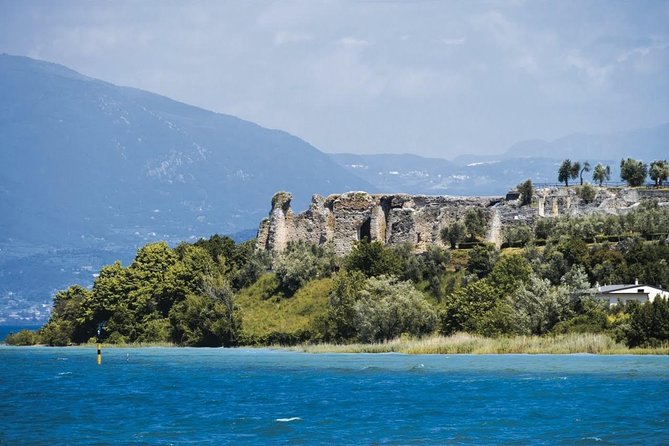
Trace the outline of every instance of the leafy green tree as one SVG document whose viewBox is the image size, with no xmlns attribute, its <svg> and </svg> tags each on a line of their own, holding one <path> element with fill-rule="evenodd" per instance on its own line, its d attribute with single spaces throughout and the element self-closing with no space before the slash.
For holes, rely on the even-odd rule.
<svg viewBox="0 0 669 446">
<path fill-rule="evenodd" d="M 643 185 L 648 172 L 647 165 L 644 163 L 631 158 L 626 159 L 628 160 L 621 160 L 620 167 L 621 171 L 620 175 L 622 180 L 628 183 L 629 186 L 636 187 Z"/>
<path fill-rule="evenodd" d="M 15 346 L 29 346 L 34 345 L 40 343 L 40 337 L 38 333 L 34 331 L 23 329 L 16 333 L 11 333 L 7 335 L 4 342 L 8 345 Z"/>
<path fill-rule="evenodd" d="M 492 272 L 493 268 L 499 257 L 499 252 L 494 244 L 486 244 L 482 245 L 478 245 L 471 249 L 469 252 L 467 267 L 468 272 L 476 275 L 480 279 L 484 278 Z"/>
<path fill-rule="evenodd" d="M 173 306 L 170 312 L 169 317 L 172 328 L 172 338 L 179 344 L 189 346 L 197 346 L 216 347 L 228 344 L 229 340 L 235 337 L 230 333 L 234 328 L 229 325 L 230 316 L 227 307 L 223 302 L 206 296 L 194 295 L 188 295 L 186 299 Z"/>
<path fill-rule="evenodd" d="M 404 333 L 418 336 L 431 333 L 436 328 L 437 316 L 434 309 L 420 292 L 414 288 L 412 284 L 406 281 L 402 282 L 392 277 L 381 276 L 368 278 L 364 287 L 359 293 L 358 300 L 354 303 L 355 322 L 360 340 L 366 342 L 390 340 Z"/>
<path fill-rule="evenodd" d="M 355 304 L 357 302 L 359 294 L 365 284 L 365 276 L 362 272 L 354 270 L 350 271 L 342 270 L 336 275 L 332 289 L 329 295 L 329 308 L 326 316 L 327 324 L 327 332 L 324 338 L 340 342 L 354 339 L 357 335 Z"/>
<path fill-rule="evenodd" d="M 532 204 L 531 203 L 533 196 L 534 190 L 531 179 L 529 179 L 517 185 L 517 189 L 521 196 L 521 206 Z"/>
<path fill-rule="evenodd" d="M 512 292 L 531 276 L 532 269 L 528 261 L 523 256 L 516 254 L 501 256 L 499 261 L 495 265 L 492 272 L 487 279 L 500 295 L 506 295 Z"/>
<path fill-rule="evenodd" d="M 595 167 L 593 173 L 593 180 L 599 183 L 600 188 L 604 182 L 610 180 L 610 172 L 611 174 L 610 166 L 605 166 L 599 163 Z"/>
<path fill-rule="evenodd" d="M 595 188 L 588 184 L 587 184 L 580 186 L 578 193 L 580 198 L 586 203 L 592 203 L 594 200 L 596 196 L 597 190 L 596 192 Z"/>
<path fill-rule="evenodd" d="M 654 347 L 659 346 L 669 341 L 669 300 L 657 297 L 653 302 L 648 302 L 633 309 L 630 319 L 630 325 L 627 334 L 627 342 L 630 347 Z"/>
<path fill-rule="evenodd" d="M 661 187 L 664 181 L 666 181 L 669 177 L 669 163 L 665 160 L 657 160 L 652 162 L 651 161 L 649 175 L 651 179 L 655 182 L 655 187 Z"/>
<path fill-rule="evenodd" d="M 464 224 L 466 233 L 472 241 L 473 240 L 484 236 L 487 228 L 487 218 L 485 210 L 481 208 L 468 208 L 465 213 L 464 220 Z"/>
<path fill-rule="evenodd" d="M 563 286 L 552 286 L 549 281 L 533 275 L 530 279 L 520 285 L 519 289 L 515 292 L 511 302 L 515 312 L 515 327 L 524 334 L 542 335 L 548 332 L 558 323 L 569 319 L 573 314 L 570 303 L 571 299 L 569 290 Z"/>
<path fill-rule="evenodd" d="M 533 230 L 528 226 L 523 224 L 523 225 L 512 226 L 504 228 L 503 233 L 504 240 L 511 246 L 524 246 L 532 240 Z"/>
<path fill-rule="evenodd" d="M 288 296 L 292 296 L 297 290 L 310 280 L 318 277 L 319 271 L 317 258 L 310 246 L 305 243 L 302 242 L 298 243 L 290 243 L 286 250 L 277 256 L 274 261 L 273 268 L 281 288 Z"/>
<path fill-rule="evenodd" d="M 427 282 L 426 290 L 439 301 L 443 298 L 442 283 L 450 258 L 450 253 L 446 250 L 437 246 L 429 246 L 425 252 L 413 256 L 415 259 L 417 273 L 415 278 L 415 282 Z"/>
<path fill-rule="evenodd" d="M 444 243 L 450 243 L 452 249 L 454 249 L 465 239 L 466 233 L 466 229 L 464 225 L 459 222 L 455 222 L 449 226 L 442 229 L 440 234 L 441 238 Z"/>
<path fill-rule="evenodd" d="M 580 179 L 580 185 L 583 186 L 583 172 L 589 172 L 591 167 L 589 162 L 587 161 L 585 161 L 585 162 L 581 168 L 579 173 Z"/>
<path fill-rule="evenodd" d="M 387 275 L 398 275 L 401 271 L 402 264 L 400 260 L 393 250 L 384 246 L 378 241 L 369 242 L 368 240 L 364 239 L 355 244 L 351 252 L 345 257 L 344 262 L 345 267 L 350 271 L 359 271 L 368 277 Z"/>
<path fill-rule="evenodd" d="M 450 335 L 459 332 L 465 332 L 481 334 L 487 336 L 494 336 L 514 332 L 511 309 L 502 296 L 502 292 L 491 285 L 488 279 L 473 282 L 451 294 L 444 302 L 443 309 L 441 313 L 441 324 L 440 331 L 445 335 Z"/>
<path fill-rule="evenodd" d="M 564 182 L 567 187 L 569 186 L 569 179 L 573 179 L 578 178 L 581 167 L 579 162 L 572 163 L 570 159 L 565 159 L 562 163 L 558 171 L 558 181 Z"/>
</svg>

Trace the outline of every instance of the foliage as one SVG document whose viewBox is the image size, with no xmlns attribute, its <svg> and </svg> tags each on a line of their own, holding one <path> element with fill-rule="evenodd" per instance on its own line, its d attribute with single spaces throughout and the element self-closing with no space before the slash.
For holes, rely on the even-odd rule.
<svg viewBox="0 0 669 446">
<path fill-rule="evenodd" d="M 643 185 L 648 172 L 647 165 L 644 163 L 631 158 L 626 159 L 628 160 L 621 160 L 620 167 L 620 175 L 622 180 L 628 183 L 629 186 L 634 187 Z"/>
<path fill-rule="evenodd" d="M 529 179 L 517 185 L 517 189 L 521 196 L 521 206 L 531 204 L 533 196 L 534 190 L 531 179 Z"/>
<path fill-rule="evenodd" d="M 626 334 L 627 342 L 630 347 L 634 347 L 638 346 L 645 347 L 654 347 L 669 342 L 669 300 L 657 297 L 653 302 L 648 302 L 642 305 L 635 306 L 631 312 L 630 325 Z"/>
<path fill-rule="evenodd" d="M 485 210 L 481 208 L 468 208 L 465 213 L 464 220 L 465 232 L 468 236 L 470 240 L 475 240 L 484 236 L 487 228 L 487 216 Z"/>
<path fill-rule="evenodd" d="M 38 333 L 34 331 L 23 329 L 16 333 L 11 333 L 6 337 L 4 342 L 8 345 L 17 346 L 27 346 L 34 345 L 40 343 L 40 337 Z"/>
<path fill-rule="evenodd" d="M 270 294 L 276 290 L 274 274 L 265 274 L 254 284 L 241 290 L 236 297 L 236 304 L 243 323 L 239 334 L 238 343 L 248 345 L 262 345 L 277 344 L 290 345 L 302 342 L 319 340 L 328 331 L 323 320 L 328 310 L 328 296 L 333 286 L 333 278 L 314 279 L 308 282 L 289 299 L 280 294 Z"/>
<path fill-rule="evenodd" d="M 327 323 L 325 336 L 327 340 L 343 341 L 355 338 L 357 333 L 355 305 L 358 299 L 358 295 L 365 285 L 365 276 L 359 271 L 343 271 L 335 277 L 332 289 L 329 295 L 329 306 L 326 317 Z"/>
<path fill-rule="evenodd" d="M 474 274 L 480 279 L 485 277 L 492 272 L 492 270 L 499 257 L 499 252 L 494 244 L 486 244 L 482 245 L 478 245 L 470 250 L 467 266 L 467 272 Z"/>
<path fill-rule="evenodd" d="M 491 283 L 485 279 L 470 283 L 465 287 L 455 292 L 445 300 L 441 313 L 441 324 L 440 331 L 445 335 L 450 335 L 454 333 L 464 331 L 471 333 L 491 335 L 497 335 L 511 330 L 511 325 L 506 323 L 508 319 L 503 317 L 504 313 L 508 314 L 508 307 L 502 298 L 499 292 Z M 501 330 L 494 325 L 502 326 Z"/>
<path fill-rule="evenodd" d="M 542 335 L 548 332 L 558 323 L 568 319 L 573 315 L 569 290 L 563 286 L 554 286 L 547 280 L 533 275 L 529 280 L 522 284 L 514 294 L 511 303 L 514 310 L 514 327 L 522 334 Z"/>
<path fill-rule="evenodd" d="M 587 204 L 592 203 L 596 196 L 597 192 L 595 188 L 588 184 L 580 186 L 578 193 L 579 197 Z"/>
<path fill-rule="evenodd" d="M 444 243 L 450 243 L 451 248 L 454 249 L 458 246 L 460 242 L 464 241 L 467 230 L 463 224 L 459 222 L 454 222 L 454 223 L 442 229 L 440 233 L 440 237 Z"/>
<path fill-rule="evenodd" d="M 364 342 L 389 340 L 405 333 L 412 335 L 430 334 L 436 327 L 437 316 L 435 311 L 420 292 L 415 289 L 410 282 L 402 281 L 386 276 L 368 278 L 354 304 L 354 318 L 358 339 Z"/>
<path fill-rule="evenodd" d="M 303 242 L 289 243 L 285 251 L 278 255 L 274 260 L 273 269 L 279 282 L 279 286 L 286 295 L 290 296 L 310 280 L 320 277 L 329 277 L 336 268 L 336 262 L 334 258 L 334 253 L 331 246 L 324 247 L 315 245 L 310 245 Z"/>
<path fill-rule="evenodd" d="M 559 169 L 558 174 L 558 182 L 564 182 L 567 187 L 569 186 L 569 179 L 573 179 L 578 178 L 581 167 L 579 162 L 572 163 L 570 159 L 565 159 L 562 163 Z"/>
<path fill-rule="evenodd" d="M 593 181 L 597 182 L 601 188 L 603 182 L 610 180 L 610 175 L 611 173 L 610 166 L 607 165 L 605 166 L 599 163 L 595 166 L 593 173 Z"/>
<path fill-rule="evenodd" d="M 655 186 L 658 187 L 662 186 L 663 182 L 669 178 L 669 163 L 665 160 L 657 160 L 650 163 L 649 177 L 655 182 Z"/>
<path fill-rule="evenodd" d="M 343 262 L 347 270 L 352 271 L 359 271 L 367 277 L 371 277 L 385 275 L 396 275 L 400 273 L 402 265 L 400 259 L 392 249 L 386 247 L 378 241 L 371 242 L 364 239 L 355 244 L 351 252 L 345 258 Z"/>
<path fill-rule="evenodd" d="M 532 237 L 532 230 L 529 226 L 525 225 L 517 225 L 515 226 L 509 226 L 504 228 L 503 233 L 503 237 L 506 243 L 511 246 L 524 246 L 531 241 Z"/>
</svg>

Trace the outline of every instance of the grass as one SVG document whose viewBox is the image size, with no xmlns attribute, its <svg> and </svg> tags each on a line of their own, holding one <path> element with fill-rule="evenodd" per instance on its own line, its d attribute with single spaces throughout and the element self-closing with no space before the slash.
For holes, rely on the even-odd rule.
<svg viewBox="0 0 669 446">
<path fill-rule="evenodd" d="M 281 295 L 272 294 L 276 285 L 272 280 L 272 275 L 266 275 L 253 285 L 241 291 L 238 296 L 236 302 L 241 309 L 243 321 L 242 328 L 242 339 L 248 340 L 252 343 L 263 343 L 274 334 L 280 333 L 289 336 L 294 335 L 302 331 L 312 330 L 317 318 L 326 313 L 328 304 L 328 297 L 332 284 L 332 278 L 316 279 L 306 284 L 292 297 L 286 298 Z"/>
<path fill-rule="evenodd" d="M 463 333 L 459 333 L 448 337 L 436 335 L 422 338 L 401 337 L 387 342 L 363 344 L 328 344 L 300 345 L 290 349 L 312 353 L 386 353 L 393 352 L 411 354 L 570 354 L 581 353 L 604 354 L 669 354 L 669 344 L 657 348 L 631 349 L 622 344 L 617 343 L 608 336 L 599 334 L 572 334 L 540 337 L 536 336 L 525 336 L 490 338 Z"/>
</svg>

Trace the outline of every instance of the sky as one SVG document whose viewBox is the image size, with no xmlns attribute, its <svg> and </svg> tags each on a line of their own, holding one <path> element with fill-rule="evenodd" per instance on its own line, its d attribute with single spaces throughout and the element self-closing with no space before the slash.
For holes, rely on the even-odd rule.
<svg viewBox="0 0 669 446">
<path fill-rule="evenodd" d="M 0 0 L 0 52 L 58 62 L 89 76 L 158 93 L 203 108 L 232 115 L 297 135 L 325 152 L 379 153 L 411 153 L 448 159 L 463 154 L 498 154 L 517 141 L 536 138 L 551 140 L 574 133 L 606 133 L 655 126 L 669 121 L 669 1 L 562 0 L 546 1 L 474 1 L 386 0 L 332 1 L 306 0 L 260 1 L 66 1 Z"/>
</svg>

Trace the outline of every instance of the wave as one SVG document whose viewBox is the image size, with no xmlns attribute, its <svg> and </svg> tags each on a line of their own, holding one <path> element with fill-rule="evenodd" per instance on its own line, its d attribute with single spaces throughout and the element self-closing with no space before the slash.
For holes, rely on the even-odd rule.
<svg viewBox="0 0 669 446">
<path fill-rule="evenodd" d="M 288 418 L 279 418 L 274 421 L 281 422 L 288 422 L 299 421 L 303 420 L 299 417 L 292 417 Z"/>
</svg>

